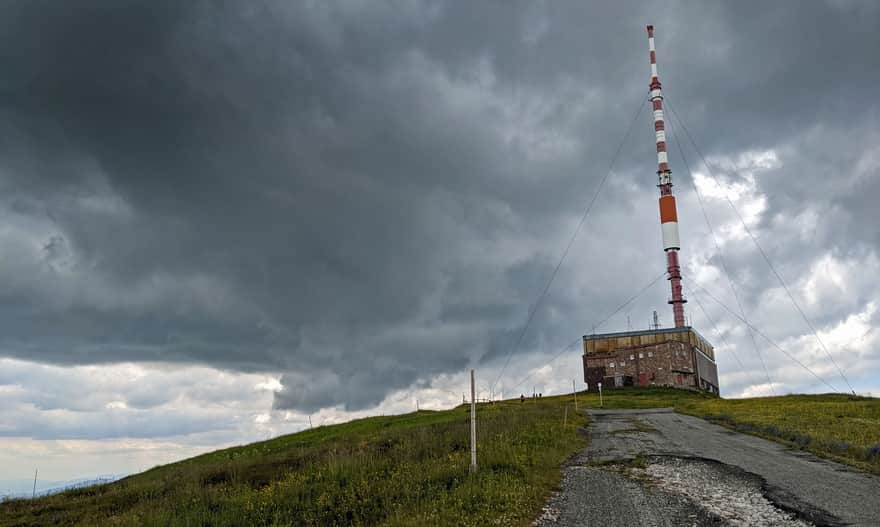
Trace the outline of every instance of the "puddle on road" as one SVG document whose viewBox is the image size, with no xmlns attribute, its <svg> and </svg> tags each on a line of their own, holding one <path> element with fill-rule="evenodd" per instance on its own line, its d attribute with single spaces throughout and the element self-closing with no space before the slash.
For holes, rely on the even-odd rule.
<svg viewBox="0 0 880 527">
<path fill-rule="evenodd" d="M 682 495 L 709 512 L 722 518 L 734 526 L 767 526 L 804 527 L 814 525 L 798 518 L 794 514 L 784 511 L 773 505 L 763 494 L 760 480 L 756 477 L 745 473 L 736 473 L 722 465 L 700 460 L 665 457 L 650 458 L 644 468 L 632 468 L 629 473 L 639 479 L 645 478 L 660 489 L 672 493 Z"/>
</svg>

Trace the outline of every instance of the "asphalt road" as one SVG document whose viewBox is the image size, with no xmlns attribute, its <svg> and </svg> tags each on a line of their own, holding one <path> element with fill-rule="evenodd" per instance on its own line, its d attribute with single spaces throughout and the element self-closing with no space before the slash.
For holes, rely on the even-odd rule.
<svg viewBox="0 0 880 527">
<path fill-rule="evenodd" d="M 547 504 L 543 515 L 534 523 L 539 527 L 562 526 L 595 526 L 760 525 L 774 526 L 837 525 L 880 526 L 880 478 L 756 437 L 737 433 L 694 417 L 677 414 L 668 409 L 591 411 L 591 445 L 566 465 L 561 491 Z"/>
</svg>

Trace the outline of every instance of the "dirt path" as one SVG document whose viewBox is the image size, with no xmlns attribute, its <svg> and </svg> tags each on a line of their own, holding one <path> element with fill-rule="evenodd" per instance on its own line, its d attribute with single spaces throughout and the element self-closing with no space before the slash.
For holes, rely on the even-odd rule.
<svg viewBox="0 0 880 527">
<path fill-rule="evenodd" d="M 650 410 L 591 411 L 591 445 L 566 467 L 561 491 L 548 504 L 543 515 L 535 522 L 539 527 L 570 526 L 765 525 L 770 526 L 841 525 L 880 526 L 880 478 L 852 470 L 844 466 L 755 437 L 737 433 L 694 417 L 677 414 L 668 409 Z"/>
</svg>

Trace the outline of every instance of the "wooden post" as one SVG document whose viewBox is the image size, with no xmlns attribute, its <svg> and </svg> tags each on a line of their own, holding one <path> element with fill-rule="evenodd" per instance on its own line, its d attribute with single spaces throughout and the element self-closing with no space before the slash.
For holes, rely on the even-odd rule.
<svg viewBox="0 0 880 527">
<path fill-rule="evenodd" d="M 474 371 L 472 368 L 471 373 L 471 459 L 470 472 L 476 472 L 477 468 L 476 445 L 476 410 L 475 387 Z"/>
<path fill-rule="evenodd" d="M 565 409 L 564 417 L 564 421 L 563 425 L 565 429 L 566 426 L 567 424 L 567 405 L 563 408 Z"/>
<path fill-rule="evenodd" d="M 575 410 L 577 413 L 578 407 L 576 392 L 575 380 L 574 379 L 572 380 L 573 390 L 574 400 Z"/>
</svg>

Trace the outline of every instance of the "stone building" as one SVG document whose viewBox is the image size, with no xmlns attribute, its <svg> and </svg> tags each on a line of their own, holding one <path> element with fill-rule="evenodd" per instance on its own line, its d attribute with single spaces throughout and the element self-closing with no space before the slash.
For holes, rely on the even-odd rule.
<svg viewBox="0 0 880 527">
<path fill-rule="evenodd" d="M 583 360 L 585 381 L 590 391 L 596 390 L 599 382 L 603 383 L 603 389 L 627 386 L 666 386 L 719 393 L 717 368 L 712 345 L 690 326 L 670 328 L 587 335 L 583 336 L 584 350 Z"/>
</svg>

